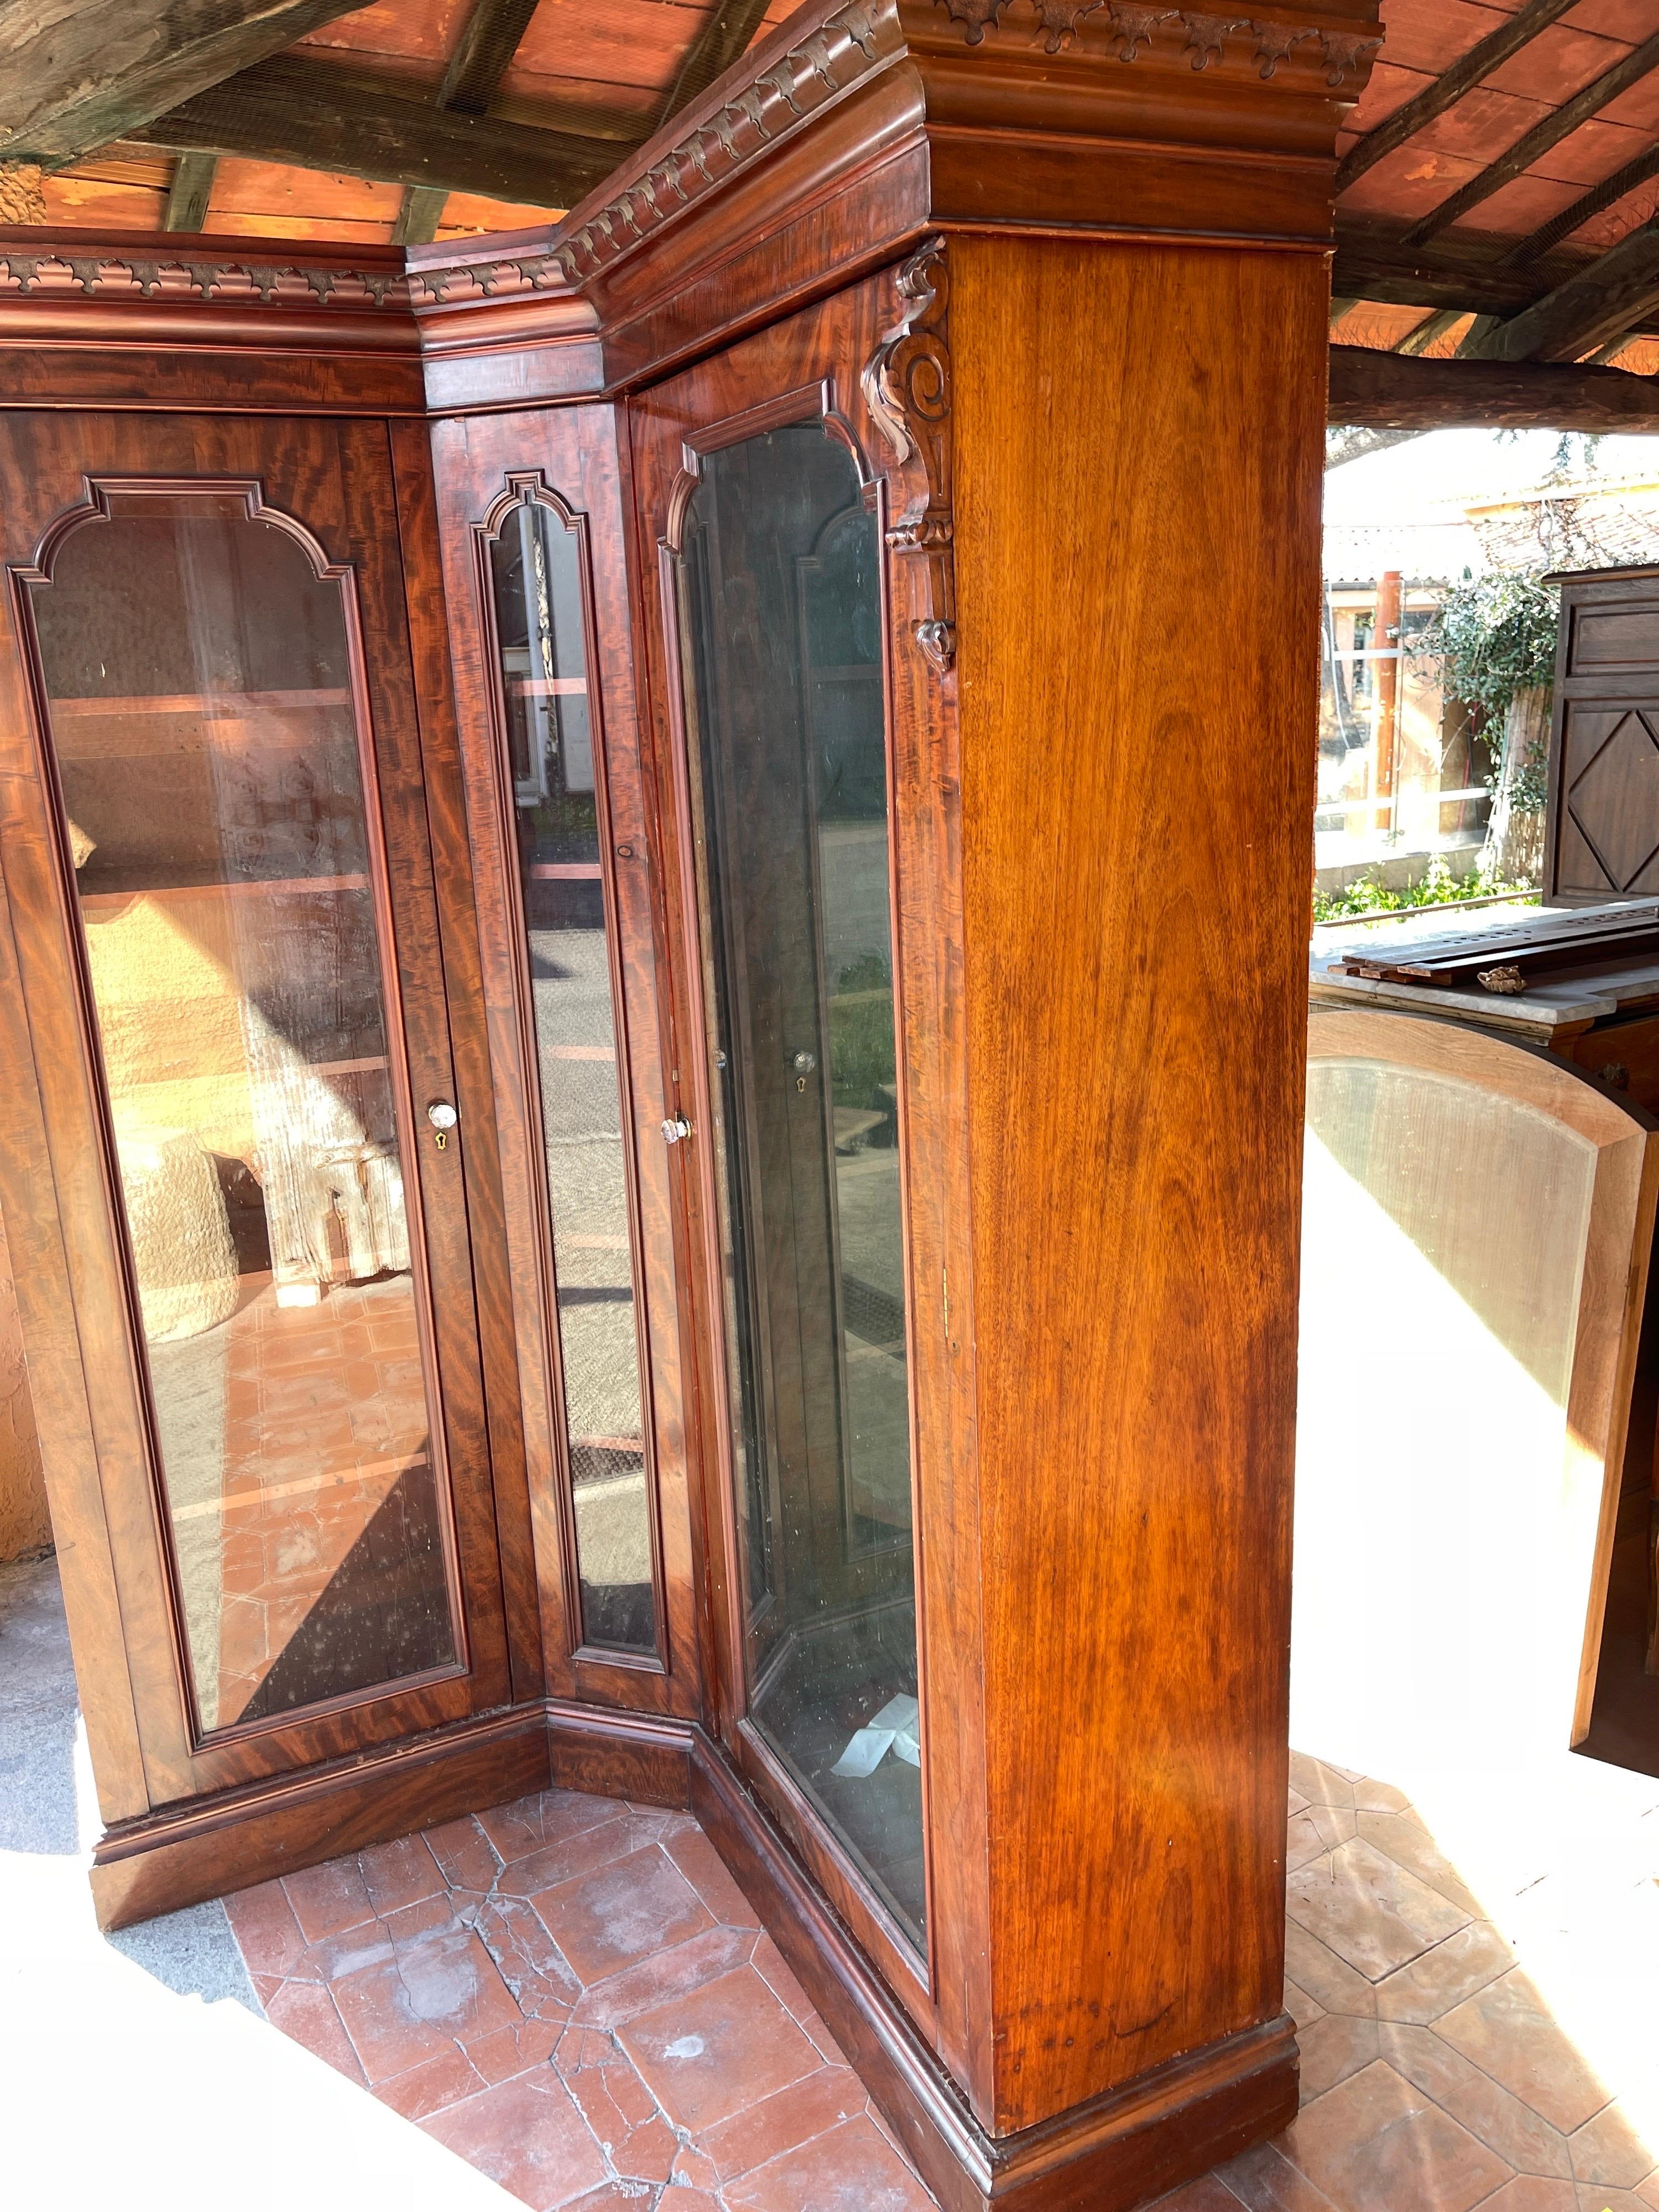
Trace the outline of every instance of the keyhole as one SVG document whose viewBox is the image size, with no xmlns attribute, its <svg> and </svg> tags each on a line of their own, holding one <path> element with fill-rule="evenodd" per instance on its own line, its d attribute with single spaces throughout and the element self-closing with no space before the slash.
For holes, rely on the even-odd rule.
<svg viewBox="0 0 1659 2212">
<path fill-rule="evenodd" d="M 804 1094 L 807 1086 L 805 1075 L 799 1075 L 796 1079 L 796 1085 L 798 1093 Z"/>
<path fill-rule="evenodd" d="M 447 1148 L 447 1133 L 442 1130 L 439 1130 L 434 1133 L 434 1140 L 437 1149 L 441 1151 Z"/>
</svg>

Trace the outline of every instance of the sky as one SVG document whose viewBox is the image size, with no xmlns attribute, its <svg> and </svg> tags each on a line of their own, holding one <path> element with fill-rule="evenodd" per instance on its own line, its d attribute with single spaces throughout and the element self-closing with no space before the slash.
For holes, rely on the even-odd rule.
<svg viewBox="0 0 1659 2212">
<path fill-rule="evenodd" d="M 1553 467 L 1560 434 L 1549 429 L 1509 434 L 1480 429 L 1450 429 L 1434 432 L 1365 456 L 1328 472 L 1325 480 L 1325 518 L 1328 524 L 1437 520 L 1443 502 L 1500 497 L 1534 489 Z M 1631 477 L 1659 477 L 1659 435 L 1605 436 L 1593 454 L 1593 476 L 1613 481 Z"/>
</svg>

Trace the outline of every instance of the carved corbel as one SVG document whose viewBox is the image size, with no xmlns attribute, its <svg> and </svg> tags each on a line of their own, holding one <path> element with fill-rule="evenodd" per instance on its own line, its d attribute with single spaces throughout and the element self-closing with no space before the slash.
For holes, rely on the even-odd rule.
<svg viewBox="0 0 1659 2212">
<path fill-rule="evenodd" d="M 864 369 L 862 383 L 866 404 L 893 456 L 887 474 L 890 494 L 885 544 L 893 553 L 926 563 L 918 580 L 923 612 L 912 626 L 916 644 L 940 674 L 953 667 L 956 647 L 951 436 L 951 381 L 947 337 L 948 265 L 944 240 L 929 239 L 901 266 L 896 284 L 906 307 L 898 326 L 885 337 Z"/>
</svg>

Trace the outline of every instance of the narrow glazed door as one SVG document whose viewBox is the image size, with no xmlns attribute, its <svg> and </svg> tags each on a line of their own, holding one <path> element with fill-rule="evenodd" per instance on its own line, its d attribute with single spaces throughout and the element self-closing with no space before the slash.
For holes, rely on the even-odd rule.
<svg viewBox="0 0 1659 2212">
<path fill-rule="evenodd" d="M 877 518 L 848 447 L 817 415 L 733 437 L 714 432 L 678 526 L 674 574 L 713 1124 L 708 1133 L 723 1262 L 724 1342 L 749 1728 L 913 1947 L 924 1949 L 926 1914 L 911 1491 L 911 1430 L 880 543 Z"/>
<path fill-rule="evenodd" d="M 55 823 L 108 1176 L 110 1260 L 125 1282 L 135 1389 L 167 1589 L 154 1589 L 137 1550 L 116 1564 L 137 1619 L 170 1617 L 191 1778 L 198 1788 L 453 1718 L 509 1694 L 487 1459 L 477 1420 L 479 1358 L 462 1177 L 470 1132 L 455 1103 L 422 778 L 393 553 L 390 459 L 383 433 L 216 425 L 189 435 L 166 423 L 20 425 L 50 520 L 27 561 L 12 561 L 13 611 L 33 672 L 43 776 Z M 163 1673 L 129 1649 L 148 1759 L 158 1779 L 171 1763 Z"/>
</svg>

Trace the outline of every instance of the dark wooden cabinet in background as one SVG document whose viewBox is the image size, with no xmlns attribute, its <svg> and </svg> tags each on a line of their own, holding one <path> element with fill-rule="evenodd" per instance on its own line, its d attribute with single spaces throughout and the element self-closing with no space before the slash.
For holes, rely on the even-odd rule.
<svg viewBox="0 0 1659 2212">
<path fill-rule="evenodd" d="M 15 651 L 0 665 L 0 1048 L 20 1073 L 0 1176 L 105 1828 L 93 1882 L 112 1923 L 238 1886 L 544 1782 L 693 1807 L 946 2206 L 1126 2209 L 1277 2126 L 1296 2109 L 1296 2043 L 1282 2008 L 1283 1818 L 1305 905 L 1332 146 L 1379 41 L 1364 0 L 1272 23 L 882 0 L 803 8 L 556 231 L 353 258 L 216 241 L 0 238 L 0 490 Z M 1202 642 L 1219 624 L 1236 647 L 1222 688 Z M 131 544 L 100 576 L 82 549 Z"/>
<path fill-rule="evenodd" d="M 1559 572 L 1546 580 L 1560 585 L 1561 602 L 1549 756 L 1543 890 L 1547 903 L 1562 905 L 1600 904 L 1620 897 L 1648 897 L 1659 892 L 1659 567 L 1637 566 L 1583 572 Z"/>
</svg>

